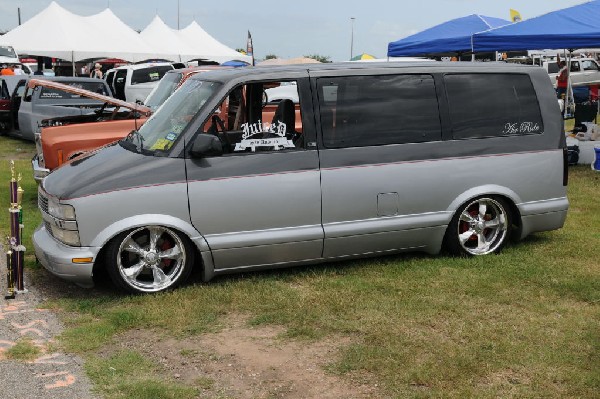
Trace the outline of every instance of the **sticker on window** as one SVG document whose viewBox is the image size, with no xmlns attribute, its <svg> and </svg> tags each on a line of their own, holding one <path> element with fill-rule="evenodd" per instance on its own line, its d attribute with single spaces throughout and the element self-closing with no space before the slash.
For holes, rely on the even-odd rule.
<svg viewBox="0 0 600 399">
<path fill-rule="evenodd" d="M 241 126 L 243 130 L 242 139 L 239 143 L 236 144 L 234 151 L 245 151 L 249 148 L 254 153 L 257 149 L 280 150 L 287 148 L 295 148 L 295 146 L 291 140 L 286 139 L 287 125 L 280 121 L 270 124 L 259 120 L 258 123 L 248 124 L 250 123 L 245 123 Z M 251 138 L 257 135 L 261 135 L 264 137 L 258 138 Z"/>
<path fill-rule="evenodd" d="M 514 123 L 506 123 L 502 132 L 503 135 L 516 135 L 523 134 L 540 133 L 540 127 L 538 123 L 534 122 L 523 122 L 519 123 L 518 122 Z"/>
</svg>

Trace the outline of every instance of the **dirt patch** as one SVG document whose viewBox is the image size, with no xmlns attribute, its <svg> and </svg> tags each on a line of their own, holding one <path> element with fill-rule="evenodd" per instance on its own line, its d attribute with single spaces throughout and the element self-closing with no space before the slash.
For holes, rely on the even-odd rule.
<svg viewBox="0 0 600 399">
<path fill-rule="evenodd" d="M 324 367 L 336 359 L 340 346 L 350 342 L 345 339 L 328 339 L 313 343 L 284 340 L 277 337 L 285 330 L 281 328 L 269 326 L 249 327 L 244 317 L 232 316 L 223 321 L 226 326 L 222 331 L 187 339 L 160 338 L 160 333 L 143 330 L 135 330 L 116 337 L 114 346 L 103 351 L 107 355 L 116 350 L 129 349 L 137 351 L 161 365 L 167 377 L 174 378 L 188 385 L 203 388 L 202 397 L 213 397 L 217 395 L 240 398 L 284 398 L 288 399 L 311 398 L 365 398 L 382 397 L 376 384 L 361 384 L 358 380 L 367 381 L 367 378 L 353 379 L 333 375 L 325 371 Z"/>
</svg>

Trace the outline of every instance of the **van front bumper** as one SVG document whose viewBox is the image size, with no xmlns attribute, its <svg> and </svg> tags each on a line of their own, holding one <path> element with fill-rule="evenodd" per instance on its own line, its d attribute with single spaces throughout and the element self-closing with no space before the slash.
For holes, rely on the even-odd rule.
<svg viewBox="0 0 600 399">
<path fill-rule="evenodd" d="M 53 238 L 47 231 L 43 223 L 35 231 L 32 238 L 36 256 L 40 263 L 52 274 L 86 288 L 90 288 L 94 286 L 92 276 L 93 262 L 101 248 L 91 247 L 73 247 L 62 244 Z M 92 258 L 92 262 L 88 263 L 73 263 L 73 258 Z"/>
<path fill-rule="evenodd" d="M 34 180 L 39 184 L 43 178 L 47 176 L 50 172 L 50 170 L 42 167 L 40 166 L 38 158 L 38 157 L 37 153 L 32 159 L 32 164 Z"/>
</svg>

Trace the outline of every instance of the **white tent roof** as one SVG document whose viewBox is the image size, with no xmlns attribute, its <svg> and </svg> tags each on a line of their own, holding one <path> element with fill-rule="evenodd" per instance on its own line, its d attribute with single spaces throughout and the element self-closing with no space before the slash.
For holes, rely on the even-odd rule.
<svg viewBox="0 0 600 399">
<path fill-rule="evenodd" d="M 165 54 L 172 54 L 169 58 L 179 61 L 187 61 L 194 58 L 198 58 L 195 54 L 195 49 L 187 45 L 179 36 L 176 31 L 167 26 L 159 16 L 155 16 L 151 22 L 140 34 L 141 38 L 155 49 L 157 52 Z"/>
<path fill-rule="evenodd" d="M 19 54 L 25 54 L 52 57 L 76 61 L 92 58 L 109 57 L 121 58 L 130 61 L 136 61 L 158 56 L 154 50 L 133 30 L 125 24 L 108 9 L 96 15 L 85 17 L 74 14 L 63 8 L 53 1 L 48 7 L 24 23 L 5 34 L 2 38 L 3 42 L 11 44 Z"/>
<path fill-rule="evenodd" d="M 220 63 L 232 60 L 239 60 L 251 63 L 252 59 L 251 57 L 240 53 L 226 46 L 218 41 L 201 28 L 199 24 L 194 21 L 185 28 L 176 32 L 182 40 L 184 42 L 195 50 L 196 58 L 201 58 L 216 61 Z"/>
</svg>

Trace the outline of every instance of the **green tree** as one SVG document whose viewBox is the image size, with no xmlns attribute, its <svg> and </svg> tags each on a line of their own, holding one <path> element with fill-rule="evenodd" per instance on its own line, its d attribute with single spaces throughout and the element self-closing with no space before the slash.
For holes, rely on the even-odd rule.
<svg viewBox="0 0 600 399">
<path fill-rule="evenodd" d="M 276 59 L 278 58 L 277 55 L 273 54 L 268 54 L 265 56 L 265 60 L 272 59 Z"/>
<path fill-rule="evenodd" d="M 323 63 L 328 63 L 332 62 L 329 56 L 324 56 L 317 54 L 312 54 L 310 55 L 306 55 L 303 57 L 310 58 L 311 58 Z"/>
</svg>

